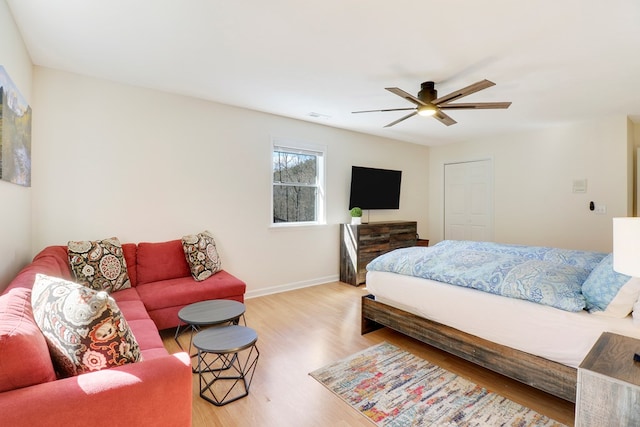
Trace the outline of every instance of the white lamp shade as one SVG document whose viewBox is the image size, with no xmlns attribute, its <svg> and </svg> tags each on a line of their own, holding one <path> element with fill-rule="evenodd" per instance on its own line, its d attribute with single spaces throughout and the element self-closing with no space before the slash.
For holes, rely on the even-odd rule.
<svg viewBox="0 0 640 427">
<path fill-rule="evenodd" d="M 613 218 L 613 269 L 617 272 L 634 277 L 640 277 L 640 217 L 628 217 L 626 218 Z"/>
</svg>

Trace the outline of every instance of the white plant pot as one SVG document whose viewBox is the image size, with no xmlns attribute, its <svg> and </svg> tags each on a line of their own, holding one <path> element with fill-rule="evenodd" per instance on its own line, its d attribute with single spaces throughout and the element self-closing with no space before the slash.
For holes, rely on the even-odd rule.
<svg viewBox="0 0 640 427">
<path fill-rule="evenodd" d="M 351 220 L 351 224 L 353 225 L 357 225 L 361 224 L 361 217 L 352 217 Z"/>
</svg>

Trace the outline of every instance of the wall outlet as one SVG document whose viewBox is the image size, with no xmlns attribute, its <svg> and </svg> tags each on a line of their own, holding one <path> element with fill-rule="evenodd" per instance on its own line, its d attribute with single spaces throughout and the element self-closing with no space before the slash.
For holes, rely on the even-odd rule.
<svg viewBox="0 0 640 427">
<path fill-rule="evenodd" d="M 595 207 L 594 213 L 597 214 L 602 215 L 606 214 L 606 205 L 600 205 L 596 204 Z"/>
</svg>

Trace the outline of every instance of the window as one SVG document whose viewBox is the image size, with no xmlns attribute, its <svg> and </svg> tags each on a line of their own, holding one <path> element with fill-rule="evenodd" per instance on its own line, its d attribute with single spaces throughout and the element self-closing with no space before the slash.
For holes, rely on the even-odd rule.
<svg viewBox="0 0 640 427">
<path fill-rule="evenodd" d="M 324 224 L 324 160 L 326 156 L 326 148 L 321 146 L 312 146 L 278 140 L 274 140 L 272 154 L 272 203 L 273 207 L 272 224 L 277 225 L 308 224 Z"/>
</svg>

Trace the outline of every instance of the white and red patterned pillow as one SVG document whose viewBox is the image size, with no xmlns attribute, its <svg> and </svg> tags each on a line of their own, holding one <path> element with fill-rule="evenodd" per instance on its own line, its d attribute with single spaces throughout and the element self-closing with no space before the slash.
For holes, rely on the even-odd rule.
<svg viewBox="0 0 640 427">
<path fill-rule="evenodd" d="M 71 269 L 77 281 L 82 284 L 96 290 L 104 290 L 108 292 L 113 292 L 131 287 L 126 264 L 121 244 L 116 237 L 97 241 L 68 241 L 68 256 Z"/>
<path fill-rule="evenodd" d="M 139 346 L 126 321 L 112 297 L 106 291 L 97 291 L 66 280 L 38 274 L 32 290 L 31 301 L 35 321 L 45 337 L 54 366 L 60 377 L 67 377 L 139 361 L 142 359 Z"/>
<path fill-rule="evenodd" d="M 197 281 L 203 281 L 221 270 L 221 261 L 217 251 L 216 245 L 212 234 L 208 230 L 194 235 L 187 235 L 182 237 L 183 250 L 193 278 Z"/>
</svg>

